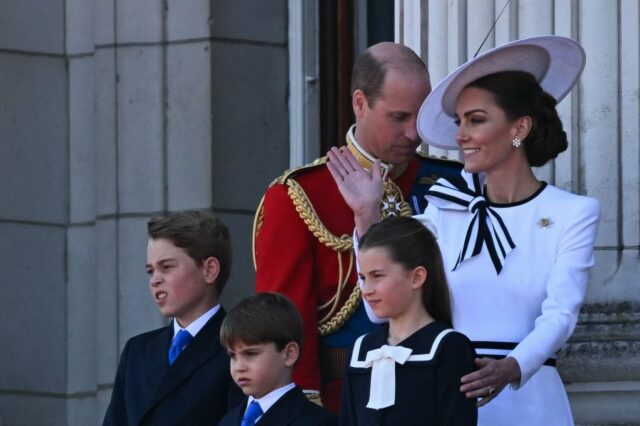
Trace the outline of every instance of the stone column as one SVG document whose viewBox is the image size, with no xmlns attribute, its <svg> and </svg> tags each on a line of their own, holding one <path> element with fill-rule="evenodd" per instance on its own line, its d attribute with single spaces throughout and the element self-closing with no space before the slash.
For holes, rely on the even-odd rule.
<svg viewBox="0 0 640 426">
<path fill-rule="evenodd" d="M 92 27 L 93 5 L 69 0 L 44 3 L 28 0 L 19 2 L 4 2 L 0 30 L 0 133 L 2 137 L 0 208 L 0 226 L 3 236 L 0 246 L 0 260 L 6 272 L 0 295 L 1 310 L 0 331 L 4 343 L 0 347 L 0 359 L 4 372 L 0 377 L 0 407 L 5 424 L 86 424 L 94 421 L 96 384 L 95 375 L 95 259 L 94 244 L 93 38 Z"/>
<path fill-rule="evenodd" d="M 0 22 L 0 265 L 5 272 L 0 291 L 0 364 L 0 410 L 4 424 L 71 425 L 100 424 L 108 404 L 120 352 L 129 337 L 166 324 L 149 295 L 146 272 L 146 220 L 167 211 L 194 208 L 212 208 L 230 226 L 234 241 L 234 268 L 223 301 L 229 308 L 237 299 L 253 292 L 250 236 L 253 213 L 267 184 L 288 166 L 288 147 L 286 1 L 231 0 L 49 1 L 24 0 L 2 3 Z"/>
<path fill-rule="evenodd" d="M 100 0 L 96 2 L 96 98 L 97 252 L 100 259 L 97 266 L 98 298 L 98 418 L 102 418 L 109 402 L 119 356 L 127 340 L 134 335 L 162 326 L 167 322 L 150 298 L 145 271 L 147 234 L 146 223 L 149 218 L 168 211 L 211 207 L 211 71 L 210 10 L 209 1 L 149 0 L 138 2 Z"/>
</svg>

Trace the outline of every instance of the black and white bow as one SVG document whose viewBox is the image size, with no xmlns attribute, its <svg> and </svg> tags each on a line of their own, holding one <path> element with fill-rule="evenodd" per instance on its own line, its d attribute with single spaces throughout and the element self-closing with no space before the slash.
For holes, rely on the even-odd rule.
<svg viewBox="0 0 640 426">
<path fill-rule="evenodd" d="M 457 268 L 462 262 L 480 253 L 485 244 L 497 274 L 501 271 L 506 257 L 510 251 L 516 247 L 501 217 L 490 206 L 483 194 L 479 176 L 475 174 L 467 174 L 463 172 L 464 179 L 450 181 L 444 178 L 437 180 L 426 193 L 426 199 L 440 209 L 467 210 L 473 214 L 468 226 L 463 245 L 453 270 Z"/>
</svg>

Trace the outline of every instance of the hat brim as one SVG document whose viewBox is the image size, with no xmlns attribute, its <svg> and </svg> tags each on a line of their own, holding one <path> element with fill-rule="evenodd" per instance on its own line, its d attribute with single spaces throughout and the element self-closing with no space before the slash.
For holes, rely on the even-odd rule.
<svg viewBox="0 0 640 426">
<path fill-rule="evenodd" d="M 419 112 L 417 122 L 418 132 L 423 141 L 432 146 L 445 149 L 458 149 L 455 139 L 457 128 L 454 122 L 456 103 L 461 91 L 470 83 L 486 75 L 504 71 L 524 71 L 532 74 L 544 90 L 554 97 L 559 102 L 568 94 L 580 75 L 585 66 L 585 54 L 583 48 L 573 40 L 558 36 L 542 36 L 515 41 L 492 49 L 460 66 L 439 83 L 425 100 Z"/>
</svg>

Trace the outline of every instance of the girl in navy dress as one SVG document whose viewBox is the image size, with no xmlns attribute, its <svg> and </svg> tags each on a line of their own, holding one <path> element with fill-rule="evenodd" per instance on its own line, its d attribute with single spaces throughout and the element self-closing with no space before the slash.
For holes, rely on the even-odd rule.
<svg viewBox="0 0 640 426">
<path fill-rule="evenodd" d="M 363 297 L 378 317 L 388 318 L 388 323 L 356 340 L 345 375 L 340 418 L 340 425 L 475 425 L 477 420 L 477 408 L 474 400 L 468 399 L 460 391 L 460 378 L 474 370 L 474 352 L 468 338 L 452 329 L 450 296 L 440 252 L 433 234 L 417 220 L 404 217 L 395 217 L 374 225 L 360 240 L 358 259 Z"/>
</svg>

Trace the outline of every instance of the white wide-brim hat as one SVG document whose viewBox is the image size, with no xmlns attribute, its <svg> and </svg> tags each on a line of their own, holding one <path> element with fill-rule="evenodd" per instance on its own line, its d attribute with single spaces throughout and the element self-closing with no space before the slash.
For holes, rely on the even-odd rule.
<svg viewBox="0 0 640 426">
<path fill-rule="evenodd" d="M 584 68 L 585 62 L 585 54 L 583 48 L 573 40 L 558 36 L 540 36 L 515 41 L 492 49 L 470 60 L 453 71 L 442 81 L 435 88 L 425 100 L 419 112 L 417 122 L 417 130 L 423 141 L 432 146 L 445 149 L 459 149 L 455 139 L 457 128 L 454 122 L 456 104 L 460 93 L 467 85 L 484 76 L 503 71 L 524 71 L 533 75 L 544 90 L 554 97 L 559 102 L 568 94 Z"/>
</svg>

